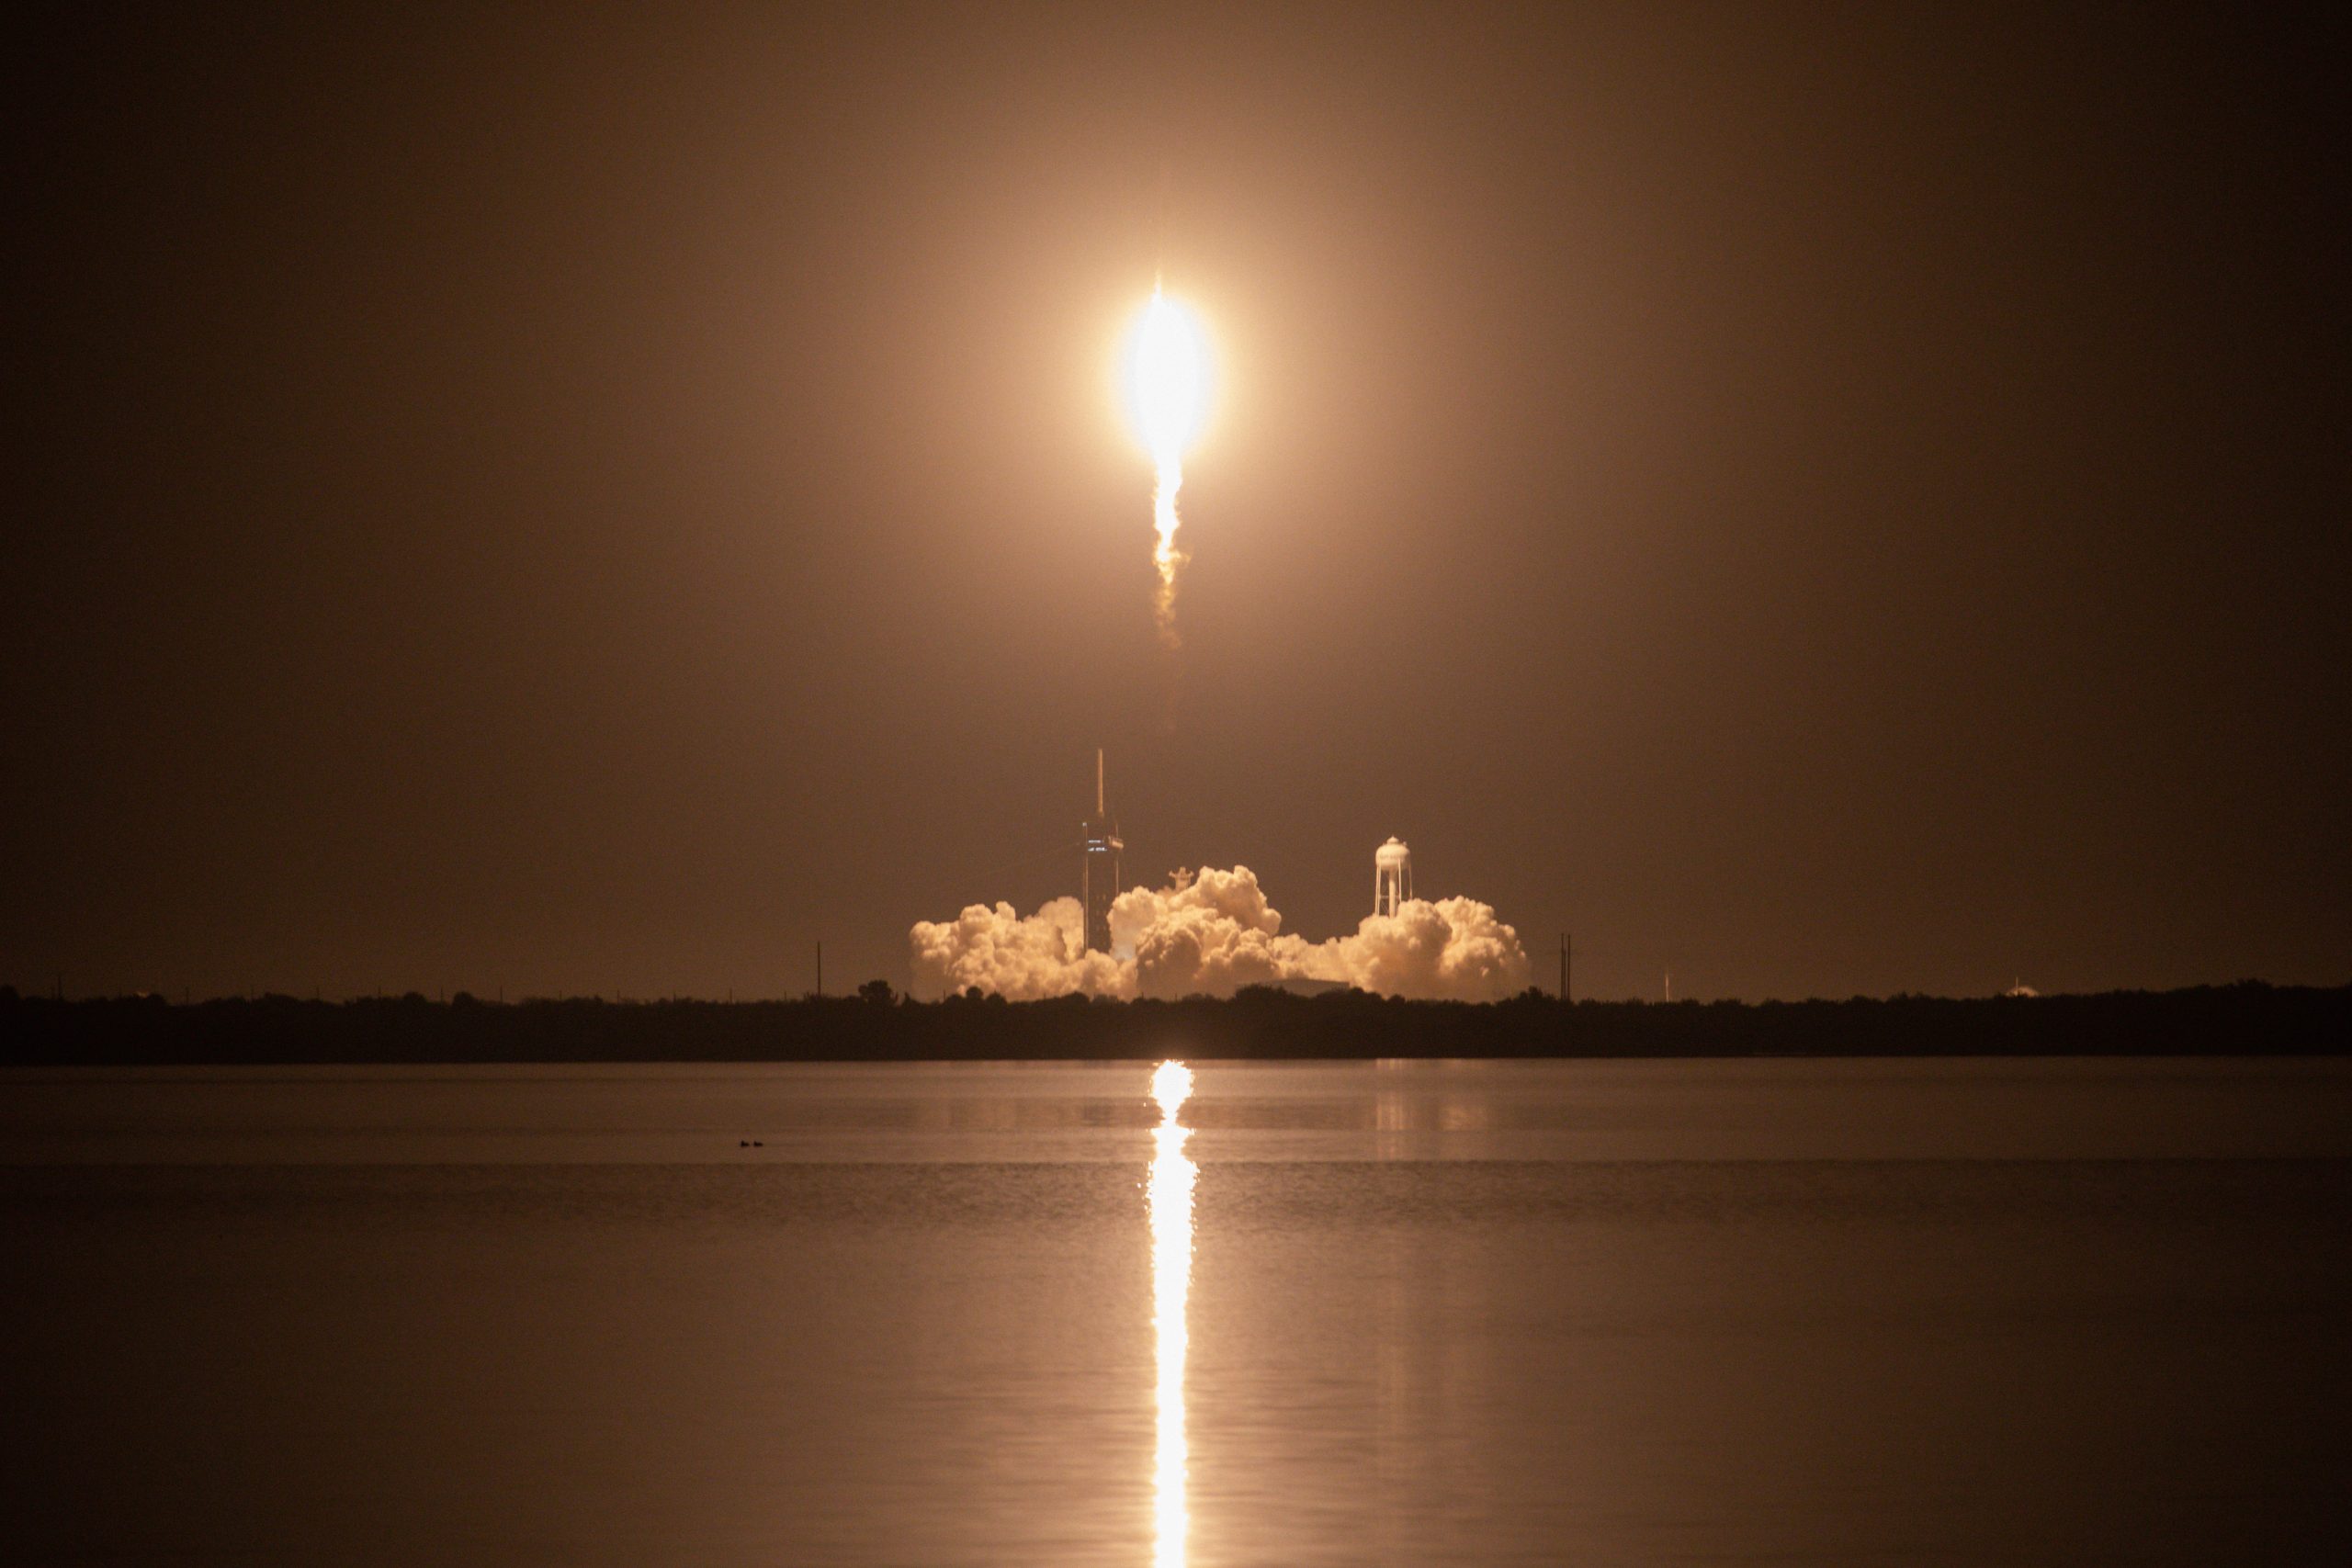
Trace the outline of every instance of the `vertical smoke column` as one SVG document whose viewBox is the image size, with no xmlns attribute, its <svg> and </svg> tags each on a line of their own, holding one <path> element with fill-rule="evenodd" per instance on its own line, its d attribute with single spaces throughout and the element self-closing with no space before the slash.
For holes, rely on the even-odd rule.
<svg viewBox="0 0 2352 1568">
<path fill-rule="evenodd" d="M 1137 426 L 1155 466 L 1154 519 L 1157 539 L 1154 558 L 1159 579 L 1155 596 L 1155 613 L 1161 637 L 1171 648 L 1177 643 L 1174 607 L 1178 573 L 1187 558 L 1175 541 L 1180 523 L 1176 502 L 1182 479 L 1182 457 L 1198 433 L 1205 409 L 1207 355 L 1204 333 L 1197 318 L 1183 305 L 1167 298 L 1158 283 L 1135 331 L 1131 371 L 1131 392 Z"/>
<path fill-rule="evenodd" d="M 1196 1167 L 1182 1152 L 1190 1131 L 1178 1123 L 1178 1113 L 1192 1090 L 1193 1074 L 1183 1064 L 1170 1061 L 1158 1067 L 1151 1089 L 1161 1111 L 1147 1191 L 1152 1247 L 1158 1384 L 1155 1478 L 1155 1568 L 1184 1568 L 1189 1526 L 1187 1497 L 1188 1454 L 1184 1384 L 1188 1343 L 1187 1312 L 1193 1243 L 1193 1201 Z"/>
</svg>

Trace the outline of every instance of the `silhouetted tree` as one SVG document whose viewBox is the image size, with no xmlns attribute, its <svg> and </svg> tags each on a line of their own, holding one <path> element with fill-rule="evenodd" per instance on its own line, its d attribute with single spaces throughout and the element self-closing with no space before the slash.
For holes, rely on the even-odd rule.
<svg viewBox="0 0 2352 1568">
<path fill-rule="evenodd" d="M 1256 987 L 1235 1000 L 1091 1000 L 1077 996 L 1022 1004 L 975 989 L 934 1003 L 908 1002 L 879 980 L 847 998 L 735 1004 L 675 999 L 662 1004 L 541 998 L 492 1007 L 463 995 L 445 1006 L 418 994 L 334 1003 L 277 995 L 167 1006 L 155 997 L 66 1000 L 0 988 L 0 1064 L 209 1064 L 1054 1059 L 1471 1057 L 2213 1055 L 2341 1055 L 2352 1050 L 2352 987 L 2273 987 L 2256 983 L 2170 992 L 1960 999 L 1926 997 L 1715 1004 L 1582 1001 L 1571 1008 L 1533 991 L 1498 1005 L 1400 1001 L 1351 990 L 1307 998 Z"/>
</svg>

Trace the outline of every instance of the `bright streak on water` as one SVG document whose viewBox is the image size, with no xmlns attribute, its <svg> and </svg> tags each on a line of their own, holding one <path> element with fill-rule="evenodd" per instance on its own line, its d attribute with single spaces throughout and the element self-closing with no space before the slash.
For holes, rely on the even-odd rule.
<svg viewBox="0 0 2352 1568">
<path fill-rule="evenodd" d="M 1226 1063 L 1215 1071 L 1217 1183 L 1190 1196 L 1213 1248 L 1201 1362 L 1188 1356 L 1183 1135 L 1151 1098 L 1154 1062 L 0 1070 L 0 1234 L 26 1289 L 1 1293 L 0 1380 L 21 1445 L 7 1472 L 4 1562 L 354 1568 L 639 1568 L 664 1556 L 831 1568 L 1148 1568 L 1154 1562 L 1278 1568 L 1805 1563 L 2352 1562 L 2352 1056 L 2331 1057 Z M 1176 1121 L 1212 1119 L 1197 1068 Z M 1203 1444 L 1190 1468 L 1190 1393 L 1199 1390 Z M 1136 1212 L 1159 1176 L 1165 1214 Z"/>
<path fill-rule="evenodd" d="M 1164 1062 L 1153 1076 L 1152 1092 L 1163 1116 L 1154 1132 L 1155 1148 L 1148 1187 L 1149 1222 L 1152 1239 L 1158 1382 L 1155 1480 L 1156 1568 L 1182 1568 L 1185 1562 L 1189 1519 L 1186 1487 L 1188 1456 L 1184 1384 L 1188 1344 L 1187 1310 L 1193 1245 L 1193 1197 L 1197 1167 L 1182 1152 L 1191 1132 L 1178 1123 L 1178 1113 L 1192 1090 L 1193 1074 L 1182 1063 Z"/>
</svg>

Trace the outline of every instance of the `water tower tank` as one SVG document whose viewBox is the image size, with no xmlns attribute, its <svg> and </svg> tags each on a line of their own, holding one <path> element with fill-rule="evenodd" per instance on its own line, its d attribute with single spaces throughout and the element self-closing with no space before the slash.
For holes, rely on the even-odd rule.
<svg viewBox="0 0 2352 1568">
<path fill-rule="evenodd" d="M 1375 915 L 1396 915 L 1404 902 L 1412 898 L 1410 849 L 1393 836 L 1375 852 Z"/>
</svg>

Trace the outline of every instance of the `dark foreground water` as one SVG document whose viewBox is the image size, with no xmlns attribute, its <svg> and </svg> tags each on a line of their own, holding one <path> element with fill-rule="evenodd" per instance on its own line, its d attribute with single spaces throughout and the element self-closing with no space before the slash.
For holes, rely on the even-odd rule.
<svg viewBox="0 0 2352 1568">
<path fill-rule="evenodd" d="M 549 1564 L 2213 1563 L 2352 1561 L 2352 1075 L 2345 1063 L 1198 1064 L 1180 1133 L 1159 1134 L 1148 1067 L 1033 1066 L 21 1075 L 0 1077 L 0 1556 L 10 1562 Z"/>
</svg>

